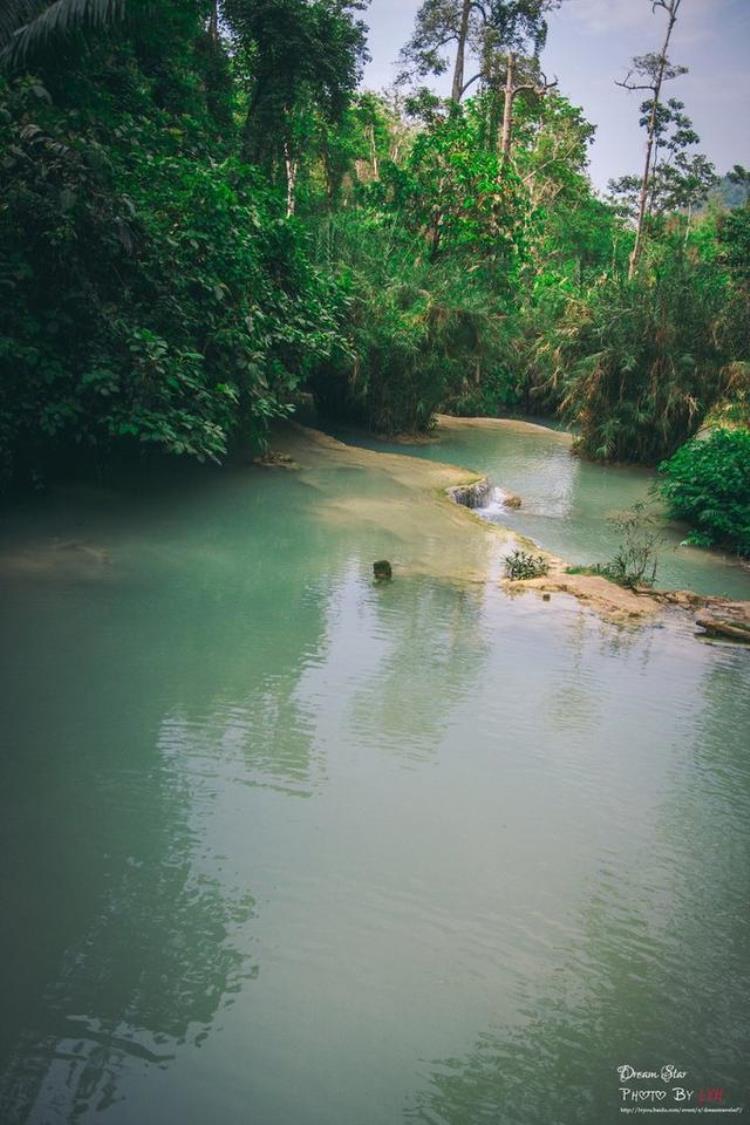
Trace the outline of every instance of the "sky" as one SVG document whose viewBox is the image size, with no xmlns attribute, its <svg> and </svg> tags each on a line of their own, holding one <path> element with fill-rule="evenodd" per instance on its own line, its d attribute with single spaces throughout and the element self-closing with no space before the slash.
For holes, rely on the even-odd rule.
<svg viewBox="0 0 750 1125">
<path fill-rule="evenodd" d="M 550 17 L 548 41 L 541 63 L 548 78 L 557 77 L 560 91 L 584 110 L 586 118 L 598 127 L 591 153 L 590 175 L 597 188 L 605 190 L 608 179 L 642 170 L 644 139 L 638 123 L 641 94 L 616 87 L 615 80 L 625 78 L 631 57 L 660 49 L 665 27 L 664 12 L 652 13 L 650 0 L 564 0 L 561 9 Z M 682 100 L 702 141 L 696 150 L 706 154 L 721 175 L 737 163 L 750 167 L 750 0 L 683 0 L 670 51 L 671 61 L 689 67 L 689 73 L 667 84 L 667 93 Z M 364 17 L 370 28 L 369 51 L 373 59 L 366 68 L 363 85 L 377 91 L 391 85 L 397 70 L 395 63 L 400 47 L 409 38 L 420 0 L 372 0 Z M 447 94 L 448 79 L 437 80 L 436 91 Z"/>
</svg>

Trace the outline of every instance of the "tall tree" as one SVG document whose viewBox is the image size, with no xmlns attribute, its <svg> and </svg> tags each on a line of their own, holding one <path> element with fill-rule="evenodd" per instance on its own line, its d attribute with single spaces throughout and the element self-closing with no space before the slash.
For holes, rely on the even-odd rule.
<svg viewBox="0 0 750 1125">
<path fill-rule="evenodd" d="M 455 105 L 460 102 L 470 83 L 465 83 L 464 78 L 466 54 L 471 41 L 476 42 L 481 33 L 481 28 L 486 19 L 486 14 L 481 4 L 471 0 L 424 0 L 416 15 L 414 30 L 411 37 L 399 54 L 403 68 L 399 82 L 445 73 L 451 64 L 450 56 L 445 51 L 455 44 L 451 92 L 451 98 Z"/>
<path fill-rule="evenodd" d="M 644 168 L 642 175 L 636 218 L 636 235 L 629 265 L 629 277 L 634 275 L 641 254 L 649 197 L 653 160 L 658 136 L 662 89 L 665 82 L 688 72 L 686 67 L 672 64 L 668 57 L 668 50 L 682 0 L 652 0 L 652 11 L 663 10 L 667 20 L 664 38 L 661 49 L 657 54 L 652 53 L 634 58 L 626 79 L 616 84 L 628 90 L 646 90 L 651 92 L 645 123 L 647 134 Z"/>
<path fill-rule="evenodd" d="M 654 137 L 652 166 L 647 187 L 647 215 L 660 215 L 668 212 L 683 211 L 687 213 L 686 236 L 689 231 L 693 209 L 705 201 L 711 189 L 718 182 L 714 167 L 704 155 L 690 152 L 700 139 L 684 109 L 684 103 L 673 98 L 660 105 L 654 117 L 653 133 Z M 632 218 L 637 218 L 642 190 L 641 177 L 629 175 L 610 181 L 609 188 L 624 212 Z M 650 123 L 653 113 L 652 101 L 648 100 L 641 105 L 641 123 L 644 127 Z"/>
<path fill-rule="evenodd" d="M 503 162 L 507 163 L 510 159 L 513 133 L 513 124 L 514 104 L 518 95 L 524 92 L 529 92 L 541 97 L 551 92 L 557 85 L 557 80 L 549 82 L 539 68 L 538 61 L 519 58 L 516 52 L 509 50 L 504 59 L 505 76 L 503 84 L 503 107 L 502 128 L 499 146 Z"/>
<path fill-rule="evenodd" d="M 265 167 L 272 175 L 283 166 L 286 183 L 287 215 L 294 214 L 297 182 L 301 158 L 315 132 L 316 114 L 329 123 L 339 121 L 355 90 L 366 54 L 364 25 L 352 15 L 362 4 L 345 0 L 224 0 L 223 13 L 238 45 L 245 55 L 249 77 L 249 96 L 245 127 L 245 154 L 250 161 Z"/>
<path fill-rule="evenodd" d="M 462 0 L 458 30 L 455 61 L 452 85 L 451 98 L 454 104 L 458 104 L 464 92 L 464 76 L 466 48 L 469 34 L 471 14 L 474 7 L 472 0 Z"/>
<path fill-rule="evenodd" d="M 486 90 L 494 90 L 503 102 L 502 124 L 498 142 L 503 161 L 507 163 L 511 152 L 514 102 L 520 93 L 527 92 L 542 96 L 550 91 L 557 83 L 547 81 L 539 66 L 539 56 L 547 36 L 547 15 L 561 4 L 562 0 L 425 0 L 418 12 L 413 35 L 400 54 L 405 67 L 402 78 L 443 74 L 451 63 L 444 49 L 455 43 L 451 100 L 456 106 L 475 82 L 479 81 Z M 467 80 L 465 73 L 468 52 L 476 59 L 476 72 Z"/>
</svg>

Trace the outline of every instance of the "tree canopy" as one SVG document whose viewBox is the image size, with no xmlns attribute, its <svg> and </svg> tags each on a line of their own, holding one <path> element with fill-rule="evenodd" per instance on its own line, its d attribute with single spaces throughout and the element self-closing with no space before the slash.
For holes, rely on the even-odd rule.
<svg viewBox="0 0 750 1125">
<path fill-rule="evenodd" d="M 244 442 L 262 442 L 270 421 L 293 412 L 300 391 L 311 390 L 321 407 L 385 432 L 427 430 L 436 409 L 467 413 L 556 412 L 577 429 L 579 451 L 594 458 L 656 462 L 673 454 L 709 418 L 746 425 L 749 369 L 748 174 L 738 163 L 721 182 L 701 151 L 685 104 L 662 89 L 683 71 L 667 54 L 680 0 L 657 2 L 654 17 L 666 17 L 660 50 L 636 58 L 625 85 L 645 89 L 639 115 L 649 151 L 645 169 L 619 181 L 605 200 L 592 189 L 586 167 L 595 129 L 565 95 L 565 76 L 546 78 L 541 59 L 554 0 L 424 0 L 402 57 L 404 81 L 387 95 L 358 89 L 367 42 L 360 3 L 332 0 L 10 0 L 0 14 L 0 145 L 0 465 L 4 485 L 42 482 L 71 462 L 98 465 L 146 449 L 219 461 Z M 453 96 L 443 99 L 421 85 L 426 77 L 450 71 Z"/>
</svg>

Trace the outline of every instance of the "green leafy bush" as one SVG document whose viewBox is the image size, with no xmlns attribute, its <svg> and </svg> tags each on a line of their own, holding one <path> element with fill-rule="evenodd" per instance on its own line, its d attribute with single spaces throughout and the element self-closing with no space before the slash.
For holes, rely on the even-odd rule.
<svg viewBox="0 0 750 1125">
<path fill-rule="evenodd" d="M 535 556 L 520 549 L 514 551 L 505 558 L 505 576 L 512 580 L 520 580 L 531 579 L 544 576 L 548 573 L 549 565 L 544 556 Z"/>
<path fill-rule="evenodd" d="M 522 390 L 522 381 L 503 359 L 502 353 L 494 357 L 494 364 L 490 370 L 484 372 L 480 361 L 473 372 L 465 373 L 463 378 L 456 388 L 451 390 L 441 405 L 446 412 L 459 416 L 470 417 L 486 416 L 491 417 L 503 416 L 521 407 L 523 403 Z"/>
<path fill-rule="evenodd" d="M 612 560 L 602 568 L 602 572 L 613 581 L 628 588 L 654 585 L 658 562 L 658 548 L 662 539 L 661 528 L 655 515 L 649 511 L 644 502 L 637 502 L 630 508 L 611 517 L 609 522 L 620 536 L 620 544 Z"/>
<path fill-rule="evenodd" d="M 641 501 L 634 504 L 631 508 L 611 516 L 608 521 L 620 537 L 620 542 L 613 558 L 609 562 L 567 568 L 567 573 L 599 575 L 626 588 L 652 587 L 655 582 L 658 563 L 658 550 L 663 538 L 659 518 Z"/>
<path fill-rule="evenodd" d="M 706 440 L 698 439 L 688 442 L 660 467 L 665 476 L 660 488 L 673 517 L 685 520 L 694 525 L 691 540 L 702 545 L 725 543 L 742 555 L 750 556 L 750 429 L 717 428 Z"/>
</svg>

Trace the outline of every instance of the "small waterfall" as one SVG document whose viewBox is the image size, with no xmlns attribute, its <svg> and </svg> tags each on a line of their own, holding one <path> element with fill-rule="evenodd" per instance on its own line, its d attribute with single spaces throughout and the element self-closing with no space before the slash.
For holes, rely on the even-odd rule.
<svg viewBox="0 0 750 1125">
<path fill-rule="evenodd" d="M 510 510 L 520 507 L 520 499 L 512 493 L 492 484 L 488 479 L 484 478 L 470 485 L 454 487 L 448 490 L 454 501 L 475 511 L 482 517 L 492 520 L 506 513 Z"/>
<path fill-rule="evenodd" d="M 492 486 L 486 500 L 481 506 L 480 514 L 486 518 L 491 519 L 499 516 L 508 510 L 506 504 L 506 500 L 509 494 L 502 489 L 496 486 Z"/>
<path fill-rule="evenodd" d="M 471 484 L 451 487 L 448 491 L 454 501 L 459 504 L 474 510 L 483 508 L 489 500 L 493 487 L 485 477 Z"/>
</svg>

